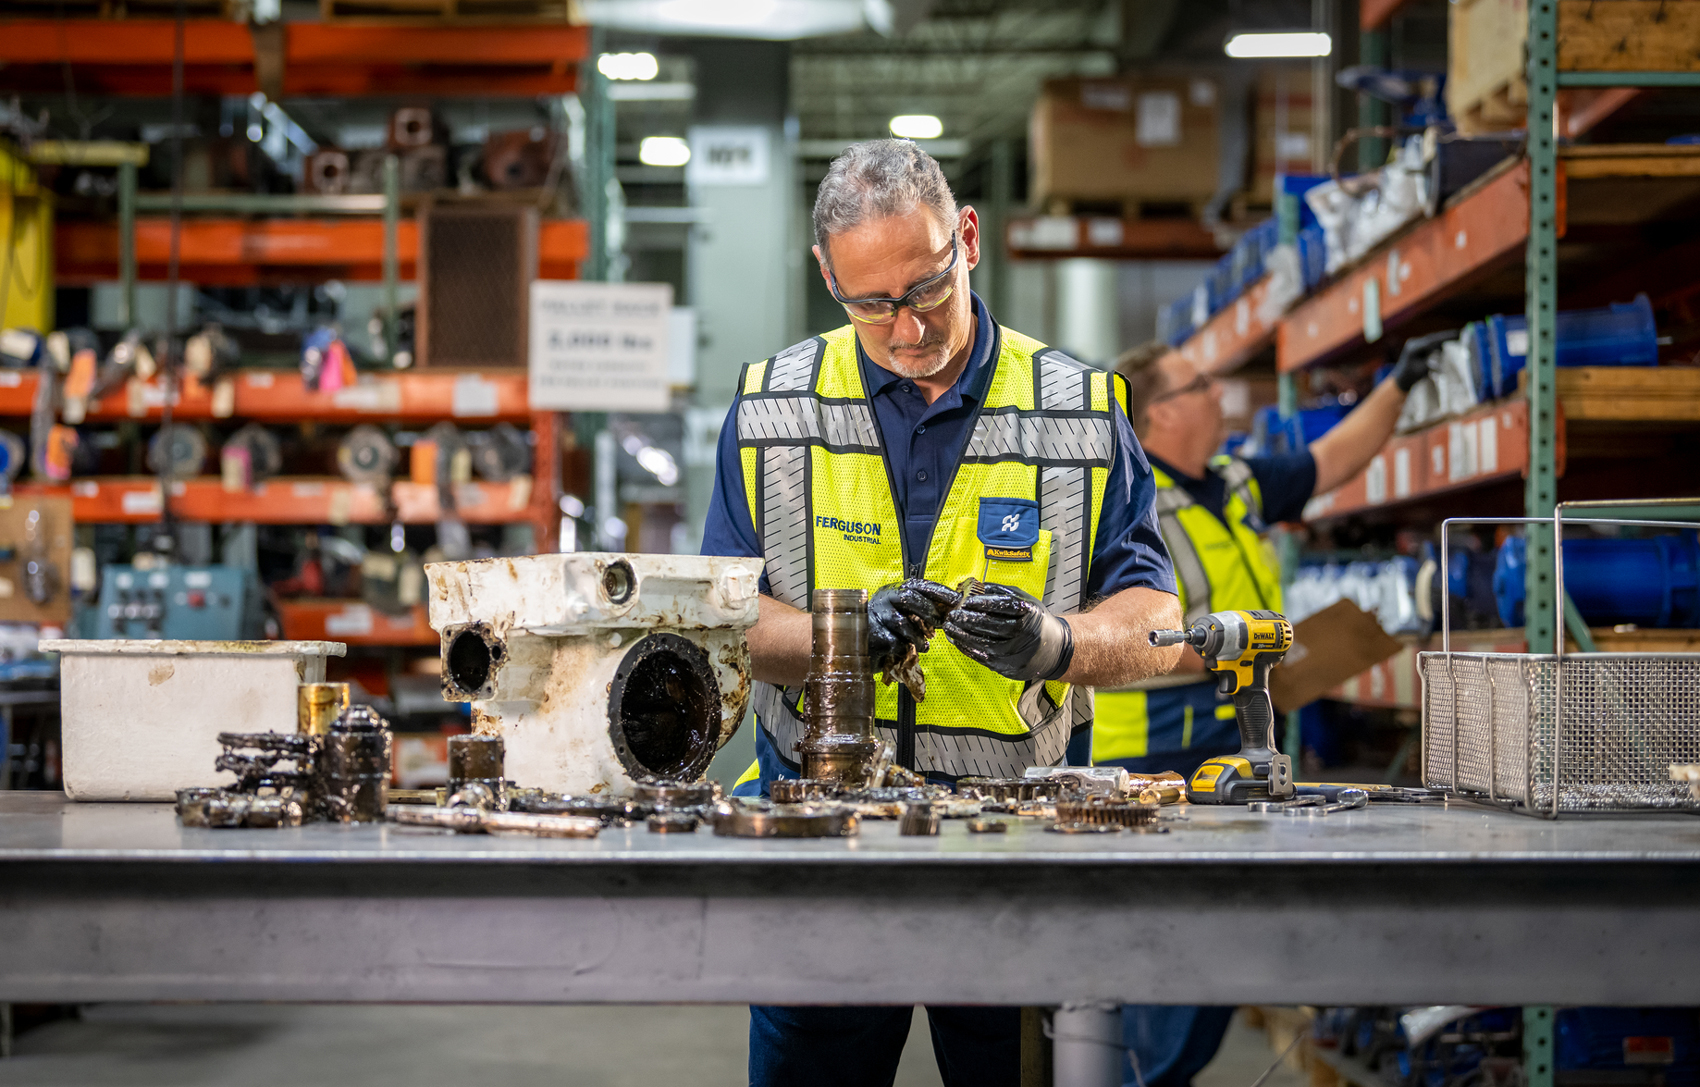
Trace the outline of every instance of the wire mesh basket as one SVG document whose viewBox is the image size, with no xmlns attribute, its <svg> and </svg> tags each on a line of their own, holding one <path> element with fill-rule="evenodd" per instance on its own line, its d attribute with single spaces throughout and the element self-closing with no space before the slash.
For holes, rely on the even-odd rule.
<svg viewBox="0 0 1700 1087">
<path fill-rule="evenodd" d="M 1560 623 L 1555 654 L 1452 653 L 1447 616 L 1443 614 L 1443 651 L 1417 655 L 1422 684 L 1423 778 L 1426 786 L 1531 814 L 1554 817 L 1563 812 L 1700 811 L 1700 801 L 1685 781 L 1673 781 L 1673 764 L 1700 763 L 1700 654 L 1566 653 Z M 1694 525 L 1665 522 L 1564 518 L 1562 505 L 1553 518 L 1449 519 L 1442 527 L 1442 570 L 1446 570 L 1447 527 L 1456 523 L 1536 523 L 1553 525 L 1557 542 L 1564 522 L 1690 528 Z M 1555 543 L 1555 585 L 1563 586 L 1562 548 Z"/>
</svg>

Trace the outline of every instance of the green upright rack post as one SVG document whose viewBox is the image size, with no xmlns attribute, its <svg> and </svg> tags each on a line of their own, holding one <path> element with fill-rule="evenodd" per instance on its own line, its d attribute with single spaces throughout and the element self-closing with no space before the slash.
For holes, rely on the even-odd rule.
<svg viewBox="0 0 1700 1087">
<path fill-rule="evenodd" d="M 1527 69 L 1530 226 L 1526 254 L 1527 382 L 1530 452 L 1526 483 L 1525 512 L 1528 517 L 1551 518 L 1556 501 L 1557 453 L 1556 353 L 1555 332 L 1558 263 L 1557 256 L 1557 142 L 1553 119 L 1557 89 L 1557 0 L 1531 0 L 1528 9 Z M 1550 526 L 1531 525 L 1527 527 L 1525 630 L 1530 652 L 1550 652 L 1560 629 L 1557 586 L 1553 582 L 1553 540 Z"/>
</svg>

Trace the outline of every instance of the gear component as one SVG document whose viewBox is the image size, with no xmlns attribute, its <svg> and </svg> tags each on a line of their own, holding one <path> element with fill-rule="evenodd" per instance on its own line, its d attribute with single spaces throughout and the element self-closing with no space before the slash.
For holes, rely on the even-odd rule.
<svg viewBox="0 0 1700 1087">
<path fill-rule="evenodd" d="M 807 805 L 779 805 L 763 808 L 721 803 L 715 810 L 713 818 L 714 834 L 725 837 L 788 838 L 852 837 L 859 834 L 860 819 L 854 812 L 840 807 Z"/>
<path fill-rule="evenodd" d="M 1059 800 L 1056 805 L 1056 816 L 1058 824 L 1095 824 L 1128 827 L 1146 826 L 1155 823 L 1160 805 L 1145 803 L 1139 800 L 1093 795 L 1081 799 L 1071 800 Z"/>
<path fill-rule="evenodd" d="M 151 472 L 164 475 L 173 480 L 187 480 L 198 476 L 206 459 L 208 448 L 207 442 L 198 428 L 183 423 L 160 427 L 149 443 L 146 461 Z"/>
<path fill-rule="evenodd" d="M 634 792 L 634 800 L 641 804 L 651 805 L 659 809 L 703 808 L 713 804 L 721 799 L 719 782 L 709 781 L 689 782 L 673 780 L 655 780 L 637 783 Z"/>
<path fill-rule="evenodd" d="M 651 833 L 695 833 L 701 821 L 697 815 L 683 812 L 665 812 L 649 816 L 645 823 Z"/>
<path fill-rule="evenodd" d="M 361 424 L 352 428 L 339 444 L 337 455 L 338 468 L 344 476 L 352 482 L 369 484 L 380 487 L 387 486 L 393 475 L 399 456 L 397 449 L 384 431 L 372 424 Z"/>
</svg>

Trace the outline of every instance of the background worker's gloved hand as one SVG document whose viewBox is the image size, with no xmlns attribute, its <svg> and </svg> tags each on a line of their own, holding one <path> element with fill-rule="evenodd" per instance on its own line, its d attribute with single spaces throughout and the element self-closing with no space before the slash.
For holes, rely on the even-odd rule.
<svg viewBox="0 0 1700 1087">
<path fill-rule="evenodd" d="M 930 637 L 942 622 L 945 614 L 956 604 L 959 594 L 943 585 L 922 579 L 912 579 L 880 588 L 870 595 L 868 606 L 869 652 L 874 672 L 886 671 L 904 659 L 910 645 L 918 653 L 928 650 Z"/>
<path fill-rule="evenodd" d="M 1065 620 L 1050 614 L 1036 598 L 1016 588 L 987 583 L 965 597 L 944 622 L 944 630 L 959 651 L 1007 678 L 1021 681 L 1058 679 L 1069 669 L 1074 650 L 1071 628 Z"/>
<path fill-rule="evenodd" d="M 1405 341 L 1390 377 L 1402 393 L 1408 393 L 1415 384 L 1430 374 L 1434 354 L 1441 344 L 1459 336 L 1458 329 L 1433 333 Z"/>
</svg>

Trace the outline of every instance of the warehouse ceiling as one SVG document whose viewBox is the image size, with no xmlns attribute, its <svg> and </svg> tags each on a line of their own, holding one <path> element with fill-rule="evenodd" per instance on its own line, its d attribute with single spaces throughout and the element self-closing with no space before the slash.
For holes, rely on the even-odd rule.
<svg viewBox="0 0 1700 1087">
<path fill-rule="evenodd" d="M 1309 2 L 1215 0 L 991 0 L 938 0 L 908 6 L 914 22 L 906 32 L 884 35 L 874 30 L 795 42 L 791 65 L 792 104 L 802 141 L 848 141 L 883 135 L 892 115 L 926 112 L 942 118 L 945 141 L 960 141 L 961 157 L 977 158 L 991 139 L 1023 136 L 1031 107 L 1043 80 L 1171 64 L 1222 64 L 1221 43 L 1230 28 L 1306 26 L 1310 20 Z"/>
</svg>

